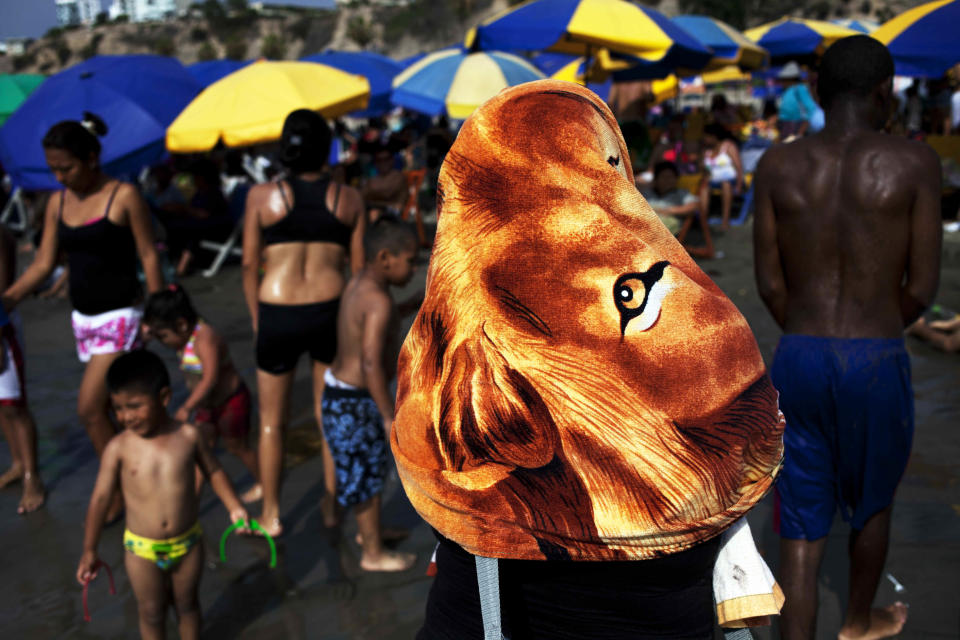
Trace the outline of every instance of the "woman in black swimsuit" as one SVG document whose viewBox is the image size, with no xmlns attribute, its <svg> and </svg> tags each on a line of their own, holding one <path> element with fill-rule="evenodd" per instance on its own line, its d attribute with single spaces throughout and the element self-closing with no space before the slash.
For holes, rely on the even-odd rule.
<svg viewBox="0 0 960 640">
<path fill-rule="evenodd" d="M 109 400 L 105 382 L 106 370 L 119 355 L 137 346 L 143 294 L 137 275 L 137 258 L 141 261 L 149 293 L 158 291 L 163 285 L 147 206 L 133 185 L 116 180 L 103 173 L 99 160 L 101 146 L 98 137 L 107 134 L 106 125 L 94 114 L 84 113 L 84 122 L 66 121 L 54 125 L 42 140 L 47 162 L 56 179 L 66 188 L 48 200 L 42 239 L 33 264 L 4 293 L 3 304 L 8 311 L 39 286 L 51 273 L 61 250 L 68 254 L 70 297 L 73 307 L 72 321 L 79 359 L 87 364 L 78 394 L 77 411 L 99 456 L 115 432 L 109 413 Z M 118 492 L 108 514 L 109 520 L 118 516 L 122 507 Z"/>
<path fill-rule="evenodd" d="M 322 422 L 320 405 L 324 387 L 324 373 L 335 355 L 337 310 L 345 283 L 344 268 L 348 257 L 352 271 L 361 269 L 364 261 L 362 240 L 366 223 L 361 195 L 354 189 L 331 182 L 326 166 L 331 138 L 330 128 L 321 116 L 310 110 L 297 110 L 285 120 L 281 141 L 283 161 L 289 171 L 289 179 L 253 186 L 247 198 L 243 240 L 244 291 L 256 335 L 257 373 L 261 431 L 259 453 L 264 502 L 261 523 L 272 536 L 282 532 L 279 514 L 280 479 L 283 457 L 283 432 L 288 419 L 289 395 L 298 358 L 306 351 L 311 356 L 314 387 L 314 412 L 319 426 Z M 335 487 L 332 456 L 324 441 L 324 470 L 327 493 L 324 497 L 324 521 L 329 526 L 335 522 L 332 497 Z"/>
</svg>

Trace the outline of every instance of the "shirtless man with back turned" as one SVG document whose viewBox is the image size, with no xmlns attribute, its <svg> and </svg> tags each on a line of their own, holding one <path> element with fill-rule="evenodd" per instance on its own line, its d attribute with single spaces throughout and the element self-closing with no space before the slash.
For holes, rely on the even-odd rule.
<svg viewBox="0 0 960 640">
<path fill-rule="evenodd" d="M 938 158 L 928 146 L 881 133 L 891 109 L 893 62 L 885 46 L 866 36 L 843 38 L 824 53 L 817 86 L 826 115 L 826 128 L 814 135 L 767 151 L 756 174 L 755 268 L 760 294 L 783 331 L 771 373 L 786 419 L 784 468 L 777 485 L 781 524 L 780 581 L 787 597 L 780 625 L 784 639 L 814 638 L 817 602 L 817 574 L 835 509 L 852 525 L 849 603 L 839 639 L 878 638 L 896 635 L 906 621 L 906 606 L 899 603 L 880 609 L 871 609 L 886 558 L 893 495 L 907 464 L 913 432 L 913 402 L 909 359 L 903 347 L 903 331 L 932 302 L 938 283 L 941 232 L 939 206 L 940 170 Z"/>
</svg>

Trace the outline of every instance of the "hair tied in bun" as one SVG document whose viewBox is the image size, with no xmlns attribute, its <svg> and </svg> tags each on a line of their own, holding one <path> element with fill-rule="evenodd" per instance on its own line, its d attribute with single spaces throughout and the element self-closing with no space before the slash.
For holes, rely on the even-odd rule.
<svg viewBox="0 0 960 640">
<path fill-rule="evenodd" d="M 103 120 L 97 115 L 87 111 L 85 111 L 81 120 L 80 123 L 88 132 L 97 137 L 103 137 L 107 132 L 107 127 Z"/>
</svg>

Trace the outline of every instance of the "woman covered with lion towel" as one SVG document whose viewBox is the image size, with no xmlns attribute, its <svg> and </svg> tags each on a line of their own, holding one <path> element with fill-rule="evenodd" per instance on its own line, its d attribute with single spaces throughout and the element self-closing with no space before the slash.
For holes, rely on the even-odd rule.
<svg viewBox="0 0 960 640">
<path fill-rule="evenodd" d="M 441 169 L 438 188 L 438 231 L 428 272 L 426 298 L 399 355 L 397 408 L 391 439 L 402 483 L 414 507 L 438 534 L 437 575 L 419 638 L 485 638 L 481 611 L 474 557 L 499 559 L 503 633 L 507 638 L 709 638 L 714 630 L 712 578 L 723 534 L 768 492 L 781 465 L 783 418 L 753 335 L 736 307 L 690 258 L 635 189 L 626 145 L 611 111 L 594 93 L 573 83 L 544 80 L 507 89 L 478 109 L 464 124 Z"/>
</svg>

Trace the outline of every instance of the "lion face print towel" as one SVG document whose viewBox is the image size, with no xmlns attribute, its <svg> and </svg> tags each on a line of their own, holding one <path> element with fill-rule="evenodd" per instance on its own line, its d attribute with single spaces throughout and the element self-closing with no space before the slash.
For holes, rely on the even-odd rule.
<svg viewBox="0 0 960 640">
<path fill-rule="evenodd" d="M 496 558 L 599 560 L 643 559 L 680 551 L 723 532 L 769 490 L 781 464 L 783 419 L 753 335 L 741 314 L 668 232 L 634 186 L 627 148 L 611 111 L 593 93 L 572 83 L 544 80 L 507 89 L 475 112 L 464 124 L 441 169 L 438 188 L 438 230 L 429 268 L 425 301 L 402 348 L 399 361 L 397 408 L 391 439 L 401 479 L 412 504 L 431 526 L 472 553 Z"/>
</svg>

